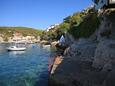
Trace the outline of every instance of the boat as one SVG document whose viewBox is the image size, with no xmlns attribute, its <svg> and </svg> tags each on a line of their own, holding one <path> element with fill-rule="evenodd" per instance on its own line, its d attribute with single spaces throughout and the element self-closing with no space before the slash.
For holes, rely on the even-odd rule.
<svg viewBox="0 0 115 86">
<path fill-rule="evenodd" d="M 25 45 L 18 42 L 13 42 L 13 44 L 12 42 L 8 48 L 7 46 L 7 50 L 10 51 L 22 51 L 26 50 L 26 46 Z"/>
<path fill-rule="evenodd" d="M 21 47 L 17 46 L 13 45 L 15 46 L 10 46 L 6 49 L 9 51 L 22 51 L 26 50 L 26 47 Z"/>
</svg>

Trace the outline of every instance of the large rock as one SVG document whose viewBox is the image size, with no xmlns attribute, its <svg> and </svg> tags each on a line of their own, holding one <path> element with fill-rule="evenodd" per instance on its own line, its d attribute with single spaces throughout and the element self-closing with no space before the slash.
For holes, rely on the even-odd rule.
<svg viewBox="0 0 115 86">
<path fill-rule="evenodd" d="M 68 45 L 69 46 L 75 42 L 75 40 L 72 36 L 71 34 L 67 33 L 65 33 L 65 45 Z"/>
<path fill-rule="evenodd" d="M 111 86 L 115 86 L 114 80 L 115 74 L 115 41 L 113 40 L 107 40 L 103 41 L 98 44 L 97 49 L 96 47 L 96 43 L 91 42 L 87 40 L 88 41 L 81 39 L 80 40 L 78 43 L 71 46 L 71 50 L 70 51 L 68 50 L 69 53 L 72 52 L 72 48 L 74 48 L 74 53 L 71 54 L 71 56 L 67 55 L 59 66 L 58 66 L 53 75 L 51 75 L 51 82 L 53 82 L 53 84 L 51 85 L 50 83 L 50 86 Z M 78 49 L 80 53 L 81 52 L 82 53 L 78 54 Z M 95 50 L 96 48 L 96 52 Z M 95 51 L 95 55 L 94 53 Z"/>
<path fill-rule="evenodd" d="M 101 41 L 106 38 L 113 39 L 115 40 L 115 28 L 114 30 L 115 24 L 115 10 L 110 10 L 106 11 L 101 17 L 100 15 L 101 19 L 100 17 L 101 21 L 101 23 L 99 29 L 98 27 L 98 31 L 96 31 L 97 40 L 100 41 Z"/>
<path fill-rule="evenodd" d="M 82 85 L 84 81 L 85 80 L 90 76 L 86 75 L 88 74 L 88 69 L 90 69 L 92 64 L 93 58 L 91 57 L 94 57 L 95 47 L 96 49 L 96 43 L 88 40 L 86 39 L 81 39 L 76 43 L 71 45 L 67 52 L 66 51 L 65 57 L 62 62 L 57 68 L 54 72 L 54 73 L 55 74 L 51 75 L 50 79 L 51 81 L 49 82 L 51 82 L 50 86 L 82 86 Z"/>
<path fill-rule="evenodd" d="M 101 42 L 100 42 L 97 47 L 95 54 L 93 65 L 93 67 L 101 69 L 106 70 L 112 69 L 112 65 L 115 61 L 115 40 L 105 40 Z"/>
<path fill-rule="evenodd" d="M 84 38 L 80 39 L 79 40 L 79 41 L 73 44 L 68 48 L 67 49 L 66 51 L 65 49 L 64 55 L 71 57 L 71 59 L 74 59 L 82 61 L 92 61 L 94 56 L 94 54 L 96 47 L 97 43 L 95 42 L 93 42 L 87 39 L 82 39 Z"/>
<path fill-rule="evenodd" d="M 88 38 L 91 40 L 85 39 L 80 39 L 75 42 L 75 41 L 71 44 L 70 42 L 70 46 L 66 49 L 64 53 L 65 57 L 60 65 L 58 66 L 53 75 L 50 76 L 50 86 L 115 86 L 115 48 L 115 11 L 112 11 L 112 13 L 110 9 L 110 11 L 103 14 L 102 15 L 102 19 L 101 26 L 96 30 L 95 34 L 93 34 L 91 38 Z M 94 41 L 91 41 L 92 40 Z M 98 42 L 95 42 L 96 41 Z"/>
<path fill-rule="evenodd" d="M 115 86 L 115 69 L 113 69 L 108 75 L 105 79 L 102 86 Z"/>
</svg>

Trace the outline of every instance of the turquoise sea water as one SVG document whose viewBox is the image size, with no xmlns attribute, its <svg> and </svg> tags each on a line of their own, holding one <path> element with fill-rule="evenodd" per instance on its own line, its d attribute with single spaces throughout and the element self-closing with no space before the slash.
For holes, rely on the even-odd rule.
<svg viewBox="0 0 115 86">
<path fill-rule="evenodd" d="M 27 50 L 25 51 L 12 51 L 8 52 L 5 48 L 9 45 L 4 44 L 0 44 L 0 86 L 47 86 L 48 82 L 48 58 L 50 55 L 50 49 L 44 49 L 39 46 L 40 45 L 29 45 L 27 46 Z"/>
</svg>

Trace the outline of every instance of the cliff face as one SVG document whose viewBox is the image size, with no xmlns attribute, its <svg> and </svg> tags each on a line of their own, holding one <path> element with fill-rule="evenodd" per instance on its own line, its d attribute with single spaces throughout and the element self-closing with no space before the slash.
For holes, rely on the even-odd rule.
<svg viewBox="0 0 115 86">
<path fill-rule="evenodd" d="M 114 83 L 115 77 L 115 10 L 109 10 L 100 15 L 101 22 L 100 26 L 95 32 L 92 36 L 87 39 L 80 38 L 78 41 L 70 42 L 71 43 L 69 47 L 65 50 L 64 54 L 64 58 L 62 62 L 57 68 L 54 72 L 55 73 L 50 76 L 50 86 L 115 86 L 115 81 Z"/>
</svg>

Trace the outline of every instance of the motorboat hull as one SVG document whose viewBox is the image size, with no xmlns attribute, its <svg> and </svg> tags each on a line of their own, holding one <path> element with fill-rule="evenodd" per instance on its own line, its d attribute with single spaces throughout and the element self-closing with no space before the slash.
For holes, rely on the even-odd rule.
<svg viewBox="0 0 115 86">
<path fill-rule="evenodd" d="M 27 49 L 25 47 L 19 48 L 14 48 L 10 47 L 6 49 L 9 51 L 23 51 Z"/>
</svg>

